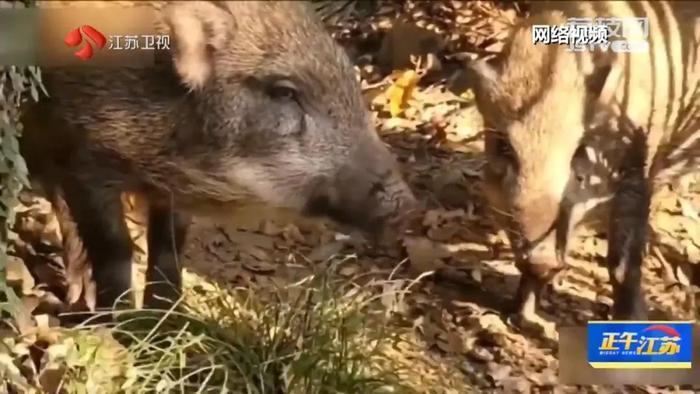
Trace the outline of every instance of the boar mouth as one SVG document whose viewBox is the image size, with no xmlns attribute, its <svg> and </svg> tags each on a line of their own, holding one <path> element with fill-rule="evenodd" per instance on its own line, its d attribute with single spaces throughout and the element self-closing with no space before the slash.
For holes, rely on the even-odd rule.
<svg viewBox="0 0 700 394">
<path fill-rule="evenodd" d="M 561 270 L 567 263 L 567 244 L 568 232 L 560 230 L 562 226 L 555 222 L 546 233 L 532 240 L 528 240 L 524 237 L 513 234 L 510 241 L 514 259 L 517 266 L 525 268 L 525 270 L 533 273 L 539 276 L 548 276 Z"/>
<path fill-rule="evenodd" d="M 338 224 L 350 227 L 363 232 L 365 236 L 370 236 L 372 240 L 379 238 L 383 240 L 398 231 L 402 231 L 410 215 L 419 208 L 417 200 L 398 172 L 391 168 L 381 172 L 367 170 L 363 167 L 348 166 L 340 170 L 336 176 L 331 178 L 326 177 L 317 179 L 311 193 L 307 197 L 303 212 L 311 216 L 321 216 L 329 218 Z M 353 163 L 363 163 L 367 161 L 357 160 Z"/>
<path fill-rule="evenodd" d="M 543 258 L 543 256 L 531 256 L 529 251 L 525 250 L 519 250 L 513 249 L 516 266 L 520 268 L 523 271 L 529 272 L 534 274 L 538 277 L 551 277 L 567 265 L 565 254 L 557 250 L 554 256 L 547 256 Z"/>
<path fill-rule="evenodd" d="M 369 207 L 364 207 L 368 209 L 360 209 L 348 207 L 342 207 L 332 203 L 331 199 L 327 196 L 319 196 L 309 200 L 304 210 L 307 215 L 321 217 L 326 217 L 331 219 L 339 224 L 347 226 L 372 234 L 380 232 L 389 218 L 389 216 L 381 216 L 373 217 L 368 214 L 372 211 Z"/>
</svg>

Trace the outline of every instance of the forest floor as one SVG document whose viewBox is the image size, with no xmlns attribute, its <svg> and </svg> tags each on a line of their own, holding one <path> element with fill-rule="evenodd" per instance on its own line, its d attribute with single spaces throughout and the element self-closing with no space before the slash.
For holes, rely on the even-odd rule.
<svg viewBox="0 0 700 394">
<path fill-rule="evenodd" d="M 418 197 L 430 208 L 404 239 L 402 251 L 373 251 L 353 235 L 342 234 L 332 223 L 281 217 L 261 211 L 222 213 L 232 219 L 215 223 L 196 219 L 190 233 L 184 261 L 186 285 L 191 310 L 223 323 L 231 316 L 215 315 L 210 296 L 224 289 L 252 288 L 260 301 L 292 305 L 277 292 L 309 275 L 324 275 L 330 270 L 335 277 L 371 292 L 376 310 L 387 311 L 385 320 L 367 319 L 368 331 L 388 330 L 399 339 L 387 355 L 394 361 L 402 382 L 417 392 L 622 392 L 602 387 L 563 386 L 557 383 L 558 351 L 540 335 L 520 330 L 510 322 L 509 312 L 519 279 L 505 235 L 494 226 L 481 191 L 482 128 L 464 68 L 464 60 L 499 52 L 506 29 L 522 12 L 517 8 L 485 2 L 407 2 L 385 3 L 369 17 L 336 23 L 332 28 L 337 39 L 345 45 L 356 64 L 381 137 L 399 159 L 403 172 Z M 700 176 L 690 176 L 655 194 L 652 224 L 656 236 L 645 265 L 644 290 L 654 318 L 687 318 L 686 297 L 675 283 L 700 274 L 697 263 L 700 258 Z M 604 235 L 583 229 L 578 235 L 570 267 L 546 291 L 540 311 L 557 327 L 583 325 L 590 319 L 605 319 L 612 301 L 604 259 L 606 248 Z M 52 276 L 36 264 L 17 259 L 10 279 L 17 283 L 25 306 L 37 316 L 52 309 L 42 307 L 41 283 Z M 19 211 L 19 233 L 35 231 L 60 242 L 46 202 L 31 197 Z M 146 248 L 137 203 L 129 219 L 135 242 L 143 252 Z M 651 387 L 629 387 L 624 392 L 663 392 Z M 142 279 L 144 253 L 137 254 L 137 276 Z M 30 325 L 54 327 L 54 319 Z M 420 63 L 410 61 L 411 52 L 422 56 Z"/>
</svg>

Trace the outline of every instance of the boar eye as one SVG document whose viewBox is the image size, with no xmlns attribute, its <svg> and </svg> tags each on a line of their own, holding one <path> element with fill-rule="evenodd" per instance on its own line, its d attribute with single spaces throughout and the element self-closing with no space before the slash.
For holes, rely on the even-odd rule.
<svg viewBox="0 0 700 394">
<path fill-rule="evenodd" d="M 489 149 L 492 153 L 492 160 L 489 160 L 490 165 L 490 169 L 496 176 L 504 176 L 509 167 L 517 171 L 518 162 L 516 153 L 505 135 L 499 133 L 497 134 L 493 134 L 490 140 L 491 148 Z"/>
<path fill-rule="evenodd" d="M 585 174 L 584 176 L 585 168 L 591 165 L 586 149 L 587 149 L 586 145 L 582 144 L 579 145 L 574 154 L 572 160 L 572 164 L 571 166 L 575 180 L 580 184 L 584 183 L 586 179 Z"/>
<path fill-rule="evenodd" d="M 267 90 L 267 94 L 272 98 L 276 100 L 292 100 L 296 101 L 298 97 L 298 92 L 296 86 L 291 82 L 287 80 L 278 80 L 273 83 L 269 86 Z"/>
<path fill-rule="evenodd" d="M 506 158 L 513 159 L 515 158 L 515 153 L 513 148 L 506 138 L 502 137 L 496 138 L 496 151 L 498 155 Z"/>
<path fill-rule="evenodd" d="M 587 159 L 586 145 L 582 144 L 578 146 L 574 154 L 574 158 L 581 159 Z"/>
</svg>

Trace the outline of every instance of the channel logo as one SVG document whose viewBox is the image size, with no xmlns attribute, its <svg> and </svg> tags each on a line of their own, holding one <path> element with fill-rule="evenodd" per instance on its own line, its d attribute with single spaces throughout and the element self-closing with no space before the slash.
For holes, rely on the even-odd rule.
<svg viewBox="0 0 700 394">
<path fill-rule="evenodd" d="M 67 33 L 64 39 L 65 44 L 70 47 L 76 47 L 85 41 L 85 45 L 79 50 L 73 53 L 76 57 L 83 61 L 87 61 L 92 57 L 94 53 L 92 45 L 88 38 L 101 50 L 106 45 L 107 41 L 106 37 L 99 31 L 93 27 L 87 24 L 77 28 L 76 28 Z"/>
<path fill-rule="evenodd" d="M 648 322 L 618 321 L 590 321 L 588 325 L 588 362 L 595 369 L 627 369 L 648 368 L 671 369 L 687 369 L 692 368 L 693 336 L 693 322 L 666 321 Z"/>
</svg>

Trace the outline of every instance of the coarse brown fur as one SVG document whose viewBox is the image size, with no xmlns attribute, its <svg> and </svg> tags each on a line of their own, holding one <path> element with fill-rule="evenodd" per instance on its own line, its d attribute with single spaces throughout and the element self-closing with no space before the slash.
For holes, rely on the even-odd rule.
<svg viewBox="0 0 700 394">
<path fill-rule="evenodd" d="M 172 285 L 148 285 L 145 297 L 147 306 L 161 306 L 155 295 L 176 296 L 181 272 L 176 260 L 185 237 L 187 218 L 182 213 L 216 212 L 216 208 L 258 201 L 308 214 L 323 215 L 368 230 L 376 231 L 416 203 L 398 171 L 394 160 L 374 131 L 349 59 L 328 34 L 303 2 L 213 2 L 183 1 L 164 7 L 161 15 L 170 32 L 173 52 L 159 54 L 155 67 L 99 69 L 85 67 L 70 69 L 46 69 L 42 78 L 51 96 L 26 108 L 23 121 L 27 127 L 21 146 L 33 175 L 52 190 L 60 190 L 70 208 L 88 253 L 98 290 L 97 307 L 109 307 L 119 295 L 130 288 L 132 248 L 124 222 L 120 194 L 126 191 L 146 196 L 149 206 L 147 282 L 170 281 Z"/>
<path fill-rule="evenodd" d="M 481 61 L 473 66 L 478 78 L 476 97 L 487 127 L 485 145 L 488 161 L 485 186 L 500 223 L 508 232 L 518 265 L 523 274 L 517 299 L 521 316 L 533 321 L 536 297 L 545 282 L 564 266 L 570 237 L 577 225 L 584 219 L 596 219 L 589 213 L 610 211 L 608 260 L 615 292 L 614 316 L 620 318 L 642 318 L 647 315 L 640 289 L 642 253 L 645 244 L 650 190 L 657 184 L 698 168 L 700 126 L 698 112 L 698 39 L 694 34 L 694 18 L 700 17 L 700 7 L 690 2 L 538 2 L 533 5 L 532 16 L 515 29 L 496 65 Z M 532 25 L 564 25 L 568 17 L 597 17 L 646 16 L 650 23 L 650 51 L 641 53 L 585 52 L 568 52 L 564 45 L 532 45 Z"/>
</svg>

